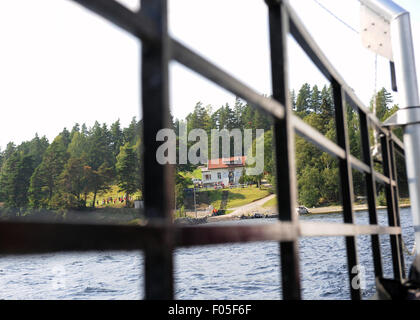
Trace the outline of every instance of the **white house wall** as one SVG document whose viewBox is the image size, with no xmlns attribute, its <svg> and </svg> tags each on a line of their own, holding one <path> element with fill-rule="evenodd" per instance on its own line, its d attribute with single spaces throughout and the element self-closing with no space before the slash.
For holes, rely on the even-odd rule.
<svg viewBox="0 0 420 320">
<path fill-rule="evenodd" d="M 220 169 L 214 169 L 206 171 L 202 171 L 202 180 L 204 184 L 224 183 L 222 184 L 227 185 L 229 184 L 229 172 L 233 170 L 231 169 L 224 168 Z M 239 183 L 239 180 L 243 172 L 243 167 L 238 167 L 233 169 L 234 174 L 233 183 L 235 184 Z M 211 175 L 211 179 L 206 181 L 205 177 L 206 173 Z M 218 172 L 219 173 L 221 174 L 221 178 L 219 180 L 218 176 Z"/>
</svg>

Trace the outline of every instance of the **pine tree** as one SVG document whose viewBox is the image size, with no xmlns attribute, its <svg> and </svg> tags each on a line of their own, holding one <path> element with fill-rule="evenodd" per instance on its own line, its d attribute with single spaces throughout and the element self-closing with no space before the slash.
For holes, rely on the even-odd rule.
<svg viewBox="0 0 420 320">
<path fill-rule="evenodd" d="M 29 145 L 29 149 L 27 154 L 33 157 L 34 164 L 34 168 L 36 168 L 42 161 L 43 156 L 49 145 L 48 139 L 44 136 L 40 139 L 37 133 L 34 138 L 30 141 Z"/>
<path fill-rule="evenodd" d="M 73 137 L 69 145 L 67 150 L 71 157 L 78 158 L 85 156 L 87 157 L 89 150 L 88 137 L 82 133 L 77 131 L 73 133 Z"/>
<path fill-rule="evenodd" d="M 296 112 L 302 117 L 306 115 L 310 112 L 311 102 L 311 89 L 310 84 L 307 83 L 303 84 L 298 93 L 298 95 L 296 101 Z"/>
<path fill-rule="evenodd" d="M 88 173 L 90 174 L 88 190 L 90 190 L 93 194 L 92 207 L 95 207 L 96 198 L 98 193 L 106 191 L 110 189 L 111 182 L 113 181 L 115 175 L 114 170 L 108 163 L 104 162 L 97 170 L 92 170 Z"/>
<path fill-rule="evenodd" d="M 16 152 L 10 156 L 4 165 L 4 169 L 0 176 L 0 189 L 2 193 L 2 198 L 6 207 L 15 209 L 19 211 L 27 206 L 28 202 L 28 197 L 27 197 L 31 175 L 34 169 L 32 156 L 23 155 L 17 152 Z"/>
<path fill-rule="evenodd" d="M 321 100 L 321 94 L 316 84 L 312 87 L 311 100 L 310 104 L 311 106 L 311 111 L 315 113 L 319 113 L 320 112 Z"/>
<path fill-rule="evenodd" d="M 77 122 L 73 127 L 70 133 L 70 140 L 72 140 L 74 136 L 74 134 L 77 133 L 75 132 L 80 133 L 80 126 Z"/>
<path fill-rule="evenodd" d="M 291 107 L 293 111 L 296 111 L 296 94 L 294 89 L 290 91 L 290 92 Z"/>
<path fill-rule="evenodd" d="M 60 175 L 63 170 L 68 158 L 67 148 L 61 135 L 58 135 L 44 153 L 43 159 L 39 166 L 35 170 L 30 180 L 29 197 L 29 202 L 31 206 L 36 208 L 41 207 L 50 207 L 50 201 L 57 187 Z"/>
<path fill-rule="evenodd" d="M 334 117 L 334 106 L 332 94 L 332 90 L 331 86 L 327 88 L 328 87 L 324 86 L 321 92 L 321 104 L 319 108 L 320 112 L 320 113 L 325 120 Z"/>
<path fill-rule="evenodd" d="M 17 150 L 16 146 L 13 142 L 9 142 L 6 146 L 6 148 L 3 152 L 2 159 L 3 157 L 3 163 Z"/>
<path fill-rule="evenodd" d="M 81 208 L 86 207 L 86 196 L 90 190 L 92 175 L 92 169 L 87 164 L 85 157 L 71 157 L 67 162 L 62 173 L 61 174 L 59 180 L 59 192 L 56 197 L 54 207 L 74 208 Z"/>
<path fill-rule="evenodd" d="M 102 126 L 96 121 L 93 127 L 92 127 L 88 136 L 88 144 L 87 157 L 89 166 L 91 166 L 93 170 L 97 170 L 104 162 L 110 163 L 109 164 L 113 163 L 112 158 L 112 148 L 110 144 L 109 139 L 108 132 L 106 126 Z"/>
<path fill-rule="evenodd" d="M 133 117 L 128 127 L 123 129 L 124 140 L 124 144 L 127 143 L 131 143 L 129 144 L 133 145 L 137 142 L 136 141 L 140 135 L 140 130 L 138 122 L 137 123 L 136 117 Z"/>
<path fill-rule="evenodd" d="M 211 109 L 209 106 L 205 107 L 203 105 L 201 102 L 198 102 L 195 107 L 193 112 L 188 115 L 186 119 L 187 121 L 187 125 L 188 131 L 192 130 L 193 129 L 202 129 L 206 131 L 208 133 L 210 133 L 211 128 L 212 124 L 212 120 L 210 114 Z"/>
<path fill-rule="evenodd" d="M 136 192 L 139 188 L 140 181 L 138 179 L 139 176 L 138 171 L 138 161 L 136 153 L 133 147 L 132 148 L 127 142 L 122 148 L 121 146 L 120 152 L 117 157 L 116 168 L 117 183 L 119 187 L 120 191 L 125 192 L 126 196 L 126 204 L 128 205 L 129 194 L 130 195 Z"/>
<path fill-rule="evenodd" d="M 81 133 L 86 136 L 89 135 L 89 131 L 85 123 L 83 123 L 81 129 Z"/>
<path fill-rule="evenodd" d="M 245 104 L 237 97 L 235 101 L 234 110 L 233 108 L 234 116 L 234 127 L 243 130 L 244 126 L 242 115 L 244 111 L 245 107 Z"/>
<path fill-rule="evenodd" d="M 70 132 L 66 129 L 68 128 L 64 128 L 62 132 L 59 135 L 62 137 L 64 145 L 67 147 L 71 141 Z"/>
<path fill-rule="evenodd" d="M 385 88 L 381 88 L 376 95 L 376 115 L 379 120 L 383 122 L 384 121 L 391 115 L 390 112 L 391 111 L 392 95 Z M 372 97 L 371 104 L 371 111 L 373 108 L 374 99 Z"/>
<path fill-rule="evenodd" d="M 110 129 L 111 141 L 111 146 L 113 153 L 114 157 L 116 157 L 120 151 L 120 147 L 124 144 L 124 135 L 122 129 L 121 130 L 120 120 L 118 119 L 117 121 L 112 124 Z"/>
</svg>

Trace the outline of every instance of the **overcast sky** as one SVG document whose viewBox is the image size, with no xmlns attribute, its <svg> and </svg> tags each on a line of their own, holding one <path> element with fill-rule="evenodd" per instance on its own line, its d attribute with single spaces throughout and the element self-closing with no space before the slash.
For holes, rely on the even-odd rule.
<svg viewBox="0 0 420 320">
<path fill-rule="evenodd" d="M 34 136 L 36 132 L 51 139 L 66 126 L 69 130 L 77 122 L 92 126 L 95 120 L 110 124 L 119 118 L 125 127 L 133 116 L 139 116 L 141 98 L 139 76 L 140 67 L 139 53 L 142 47 L 135 38 L 69 0 L 1 0 L 0 8 L 0 148 L 4 149 L 7 142 L 13 141 L 17 144 Z M 267 8 L 263 0 L 169 0 L 169 26 L 171 35 L 241 80 L 262 94 L 271 94 L 270 62 L 269 57 Z M 362 47 L 359 35 L 340 22 L 313 0 L 292 0 L 292 4 L 312 35 L 339 72 L 360 97 L 366 105 L 373 94 L 375 81 L 374 55 Z M 170 103 L 173 114 L 178 118 L 184 118 L 198 101 L 215 109 L 226 103 L 233 104 L 235 97 L 224 90 L 176 63 L 170 63 Z M 298 90 L 304 82 L 321 86 L 328 83 L 291 38 L 289 42 L 290 88 Z M 359 0 L 317 0 L 321 4 L 354 29 L 359 30 Z M 396 0 L 394 1 L 411 12 L 417 69 L 420 63 L 420 0 Z M 388 61 L 378 57 L 377 88 L 385 87 L 391 92 Z M 132 8 L 137 7 L 137 1 L 120 0 Z"/>
</svg>

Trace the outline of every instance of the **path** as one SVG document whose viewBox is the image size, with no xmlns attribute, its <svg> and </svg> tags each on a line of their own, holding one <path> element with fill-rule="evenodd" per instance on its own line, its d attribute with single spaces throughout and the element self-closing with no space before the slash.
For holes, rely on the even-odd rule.
<svg viewBox="0 0 420 320">
<path fill-rule="evenodd" d="M 275 193 L 266 197 L 247 204 L 239 207 L 233 208 L 228 208 L 228 210 L 233 210 L 233 212 L 220 216 L 210 217 L 209 216 L 208 221 L 212 221 L 229 220 L 236 217 L 239 217 L 244 214 L 244 215 L 249 214 L 256 212 L 260 212 L 264 203 L 270 200 L 274 197 L 275 197 Z"/>
</svg>

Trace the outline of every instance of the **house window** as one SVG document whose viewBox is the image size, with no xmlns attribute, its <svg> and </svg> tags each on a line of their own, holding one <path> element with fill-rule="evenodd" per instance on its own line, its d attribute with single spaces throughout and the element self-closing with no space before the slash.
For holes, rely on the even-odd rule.
<svg viewBox="0 0 420 320">
<path fill-rule="evenodd" d="M 206 174 L 205 177 L 206 180 L 211 180 L 211 175 L 210 174 Z"/>
<path fill-rule="evenodd" d="M 221 173 L 219 171 L 217 174 L 217 178 L 220 179 L 221 179 Z"/>
</svg>

